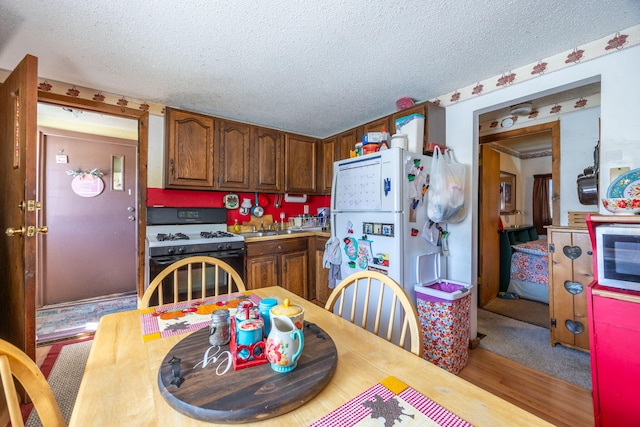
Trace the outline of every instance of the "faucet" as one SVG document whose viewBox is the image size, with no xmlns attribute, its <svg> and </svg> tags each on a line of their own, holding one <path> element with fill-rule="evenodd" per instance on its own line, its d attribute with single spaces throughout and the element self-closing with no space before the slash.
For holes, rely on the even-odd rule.
<svg viewBox="0 0 640 427">
<path fill-rule="evenodd" d="M 264 232 L 265 230 L 264 225 L 264 221 L 261 221 L 260 230 L 260 232 Z"/>
</svg>

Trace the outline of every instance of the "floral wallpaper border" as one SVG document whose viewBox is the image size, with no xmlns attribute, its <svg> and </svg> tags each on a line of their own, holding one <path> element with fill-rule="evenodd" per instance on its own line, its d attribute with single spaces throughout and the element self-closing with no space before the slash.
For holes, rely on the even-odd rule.
<svg viewBox="0 0 640 427">
<path fill-rule="evenodd" d="M 505 70 L 500 76 L 495 76 L 430 100 L 431 102 L 444 107 L 451 105 L 525 81 L 565 68 L 584 62 L 640 44 L 640 24 L 628 29 L 561 53 L 518 68 L 514 70 Z"/>
<path fill-rule="evenodd" d="M 501 74 L 429 100 L 435 104 L 445 107 L 531 79 L 564 68 L 640 44 L 640 24 L 633 27 L 553 56 L 513 70 L 506 70 Z M 127 97 L 122 95 L 108 93 L 98 90 L 41 78 L 38 85 L 39 90 L 115 105 L 147 111 L 151 114 L 160 116 L 164 115 L 165 106 Z M 566 111 L 569 106 L 552 106 L 548 114 L 558 114 L 562 110 Z M 591 100 L 587 99 L 574 101 L 574 108 L 584 108 Z M 494 128 L 499 124 L 493 123 L 481 124 L 481 129 Z M 4 80 L 10 73 L 6 70 L 0 70 L 0 76 Z"/>
</svg>

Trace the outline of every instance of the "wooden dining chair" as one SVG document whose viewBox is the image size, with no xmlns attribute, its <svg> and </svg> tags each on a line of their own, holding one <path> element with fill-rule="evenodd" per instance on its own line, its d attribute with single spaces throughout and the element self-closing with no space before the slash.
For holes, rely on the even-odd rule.
<svg viewBox="0 0 640 427">
<path fill-rule="evenodd" d="M 410 351 L 415 354 L 421 356 L 423 349 L 423 343 L 419 318 L 415 307 L 404 290 L 398 283 L 388 276 L 378 272 L 365 270 L 353 274 L 344 279 L 334 288 L 327 301 L 325 308 L 359 326 L 372 332 L 401 347 L 406 348 L 407 332 L 409 333 L 410 343 Z M 399 338 L 397 331 L 394 331 L 401 327 Z M 381 331 L 381 325 L 387 326 Z M 386 312 L 384 307 L 390 307 Z M 337 310 L 333 310 L 337 304 Z"/>
<path fill-rule="evenodd" d="M 138 304 L 138 308 L 148 308 L 152 302 L 154 306 L 201 298 L 223 295 L 228 295 L 235 292 L 246 292 L 246 287 L 240 275 L 228 264 L 222 260 L 206 256 L 194 256 L 179 260 L 168 266 L 153 279 L 144 293 Z"/>
<path fill-rule="evenodd" d="M 66 426 L 66 423 L 49 384 L 35 362 L 16 346 L 0 338 L 0 375 L 2 382 L 2 388 L 6 405 L 0 405 L 0 421 L 4 426 L 10 420 L 13 427 L 23 427 L 24 424 L 14 381 L 14 377 L 18 380 L 31 400 L 43 426 L 48 427 Z"/>
</svg>

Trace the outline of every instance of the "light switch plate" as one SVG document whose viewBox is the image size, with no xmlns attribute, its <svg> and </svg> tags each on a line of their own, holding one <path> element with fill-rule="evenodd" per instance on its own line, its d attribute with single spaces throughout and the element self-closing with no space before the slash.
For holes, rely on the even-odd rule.
<svg viewBox="0 0 640 427">
<path fill-rule="evenodd" d="M 610 181 L 614 181 L 617 177 L 624 173 L 629 171 L 631 169 L 628 167 L 615 167 L 610 169 Z"/>
</svg>

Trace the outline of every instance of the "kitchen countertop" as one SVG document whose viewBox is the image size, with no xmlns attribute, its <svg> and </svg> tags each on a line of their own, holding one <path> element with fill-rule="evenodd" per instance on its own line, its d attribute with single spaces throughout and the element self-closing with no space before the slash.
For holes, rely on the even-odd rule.
<svg viewBox="0 0 640 427">
<path fill-rule="evenodd" d="M 287 239 L 305 237 L 312 237 L 314 236 L 331 238 L 331 233 L 324 231 L 300 231 L 298 232 L 294 232 L 290 234 L 286 233 L 266 236 L 245 237 L 245 243 L 260 242 L 275 240 Z"/>
</svg>

